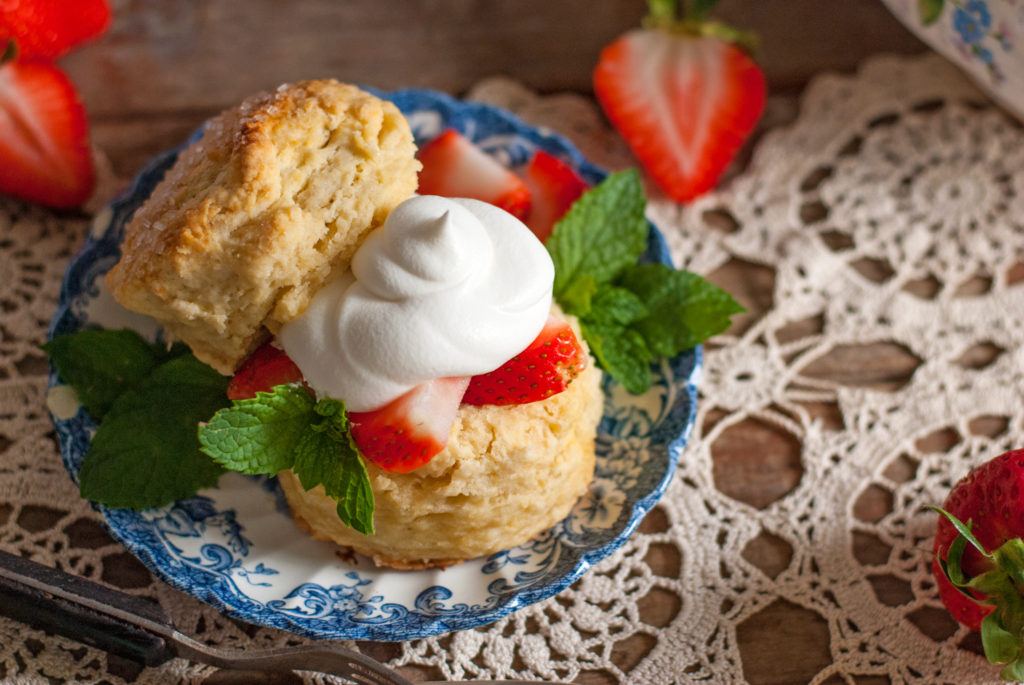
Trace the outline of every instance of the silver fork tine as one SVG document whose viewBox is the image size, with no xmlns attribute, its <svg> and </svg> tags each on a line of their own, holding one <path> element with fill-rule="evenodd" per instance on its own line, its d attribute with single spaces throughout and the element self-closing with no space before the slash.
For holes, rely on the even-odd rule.
<svg viewBox="0 0 1024 685">
<path fill-rule="evenodd" d="M 337 645 L 319 645 L 311 644 L 288 647 L 266 649 L 251 653 L 224 650 L 207 646 L 175 630 L 164 637 L 175 643 L 178 656 L 217 667 L 248 670 L 277 671 L 299 670 L 314 671 L 346 678 L 361 685 L 413 685 L 410 681 L 378 662 L 364 655 Z"/>
</svg>

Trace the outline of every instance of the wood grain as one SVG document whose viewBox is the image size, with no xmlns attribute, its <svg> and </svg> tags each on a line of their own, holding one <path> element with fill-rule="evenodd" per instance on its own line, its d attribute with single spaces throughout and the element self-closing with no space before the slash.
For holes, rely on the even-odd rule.
<svg viewBox="0 0 1024 685">
<path fill-rule="evenodd" d="M 252 93 L 291 80 L 328 76 L 381 88 L 430 87 L 460 95 L 482 77 L 508 75 L 541 92 L 563 91 L 590 92 L 590 73 L 601 47 L 615 36 L 638 25 L 646 4 L 641 0 L 421 0 L 413 3 L 406 0 L 202 0 L 112 0 L 115 20 L 104 38 L 65 57 L 62 63 L 78 87 L 91 116 L 95 141 L 110 157 L 117 172 L 131 175 L 152 155 L 183 140 L 203 119 Z M 875 0 L 722 0 L 721 18 L 757 32 L 761 40 L 759 56 L 774 92 L 796 91 L 815 73 L 824 70 L 852 71 L 863 57 L 880 51 L 919 52 L 924 47 Z"/>
</svg>

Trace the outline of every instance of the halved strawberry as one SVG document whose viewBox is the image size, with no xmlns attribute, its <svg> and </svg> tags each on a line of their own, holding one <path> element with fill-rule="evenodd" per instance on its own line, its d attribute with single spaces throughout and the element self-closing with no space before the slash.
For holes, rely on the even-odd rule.
<svg viewBox="0 0 1024 685">
<path fill-rule="evenodd" d="M 268 342 L 258 348 L 243 361 L 230 382 L 227 391 L 228 398 L 232 400 L 248 399 L 256 396 L 256 392 L 270 392 L 274 386 L 303 381 L 303 376 L 297 365 L 287 355 L 283 350 Z"/>
<path fill-rule="evenodd" d="M 519 177 L 468 139 L 453 129 L 447 129 L 420 149 L 417 155 L 423 166 L 419 176 L 419 194 L 478 199 L 497 206 L 522 219 L 528 215 L 531 203 L 530 191 Z"/>
<path fill-rule="evenodd" d="M 28 58 L 56 59 L 81 44 L 102 34 L 108 28 L 111 18 L 111 12 L 107 0 L 0 0 L 0 50 L 8 39 L 15 39 L 22 55 Z"/>
<path fill-rule="evenodd" d="M 362 453 L 367 459 L 386 471 L 403 473 L 411 471 L 425 464 L 446 446 L 454 419 L 469 381 L 468 377 L 437 378 L 423 383 L 381 408 L 365 412 L 348 412 L 351 435 Z"/>
<path fill-rule="evenodd" d="M 545 399 L 565 390 L 569 384 L 587 366 L 587 357 L 571 326 L 566 322 L 550 316 L 540 334 L 526 349 L 494 371 L 472 377 L 463 399 L 464 403 L 472 405 L 499 405 L 524 404 Z"/>
<path fill-rule="evenodd" d="M 588 186 L 572 167 L 563 161 L 543 150 L 537 150 L 524 172 L 524 180 L 531 194 L 532 206 L 525 223 L 543 243 L 551 233 L 554 225 L 568 210 L 575 201 L 587 190 Z"/>
<path fill-rule="evenodd" d="M 58 68 L 47 62 L 30 60 L 0 61 L 0 191 L 51 207 L 68 208 L 79 206 L 90 196 L 94 183 L 94 170 L 89 140 L 86 113 L 71 82 Z"/>
<path fill-rule="evenodd" d="M 765 103 L 766 87 L 762 71 L 742 49 L 717 37 L 687 34 L 674 28 L 645 28 L 628 32 L 603 49 L 593 75 L 595 93 L 608 118 L 624 138 L 643 167 L 669 196 L 678 202 L 686 202 L 714 187 L 758 121 Z"/>
</svg>

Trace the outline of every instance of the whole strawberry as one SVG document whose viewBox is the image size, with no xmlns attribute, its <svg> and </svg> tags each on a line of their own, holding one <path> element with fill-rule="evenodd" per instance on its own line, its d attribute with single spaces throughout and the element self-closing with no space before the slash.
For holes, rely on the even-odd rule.
<svg viewBox="0 0 1024 685">
<path fill-rule="evenodd" d="M 751 43 L 750 37 L 726 26 L 703 20 L 715 0 L 693 1 L 689 16 L 681 17 L 680 0 L 648 0 L 649 12 L 643 28 L 629 31 L 604 48 L 593 74 L 594 91 L 606 115 L 628 144 L 642 166 L 667 195 L 678 202 L 687 202 L 714 187 L 753 129 L 763 111 L 767 88 L 763 74 L 742 45 Z"/>
<path fill-rule="evenodd" d="M 986 656 L 991 663 L 1005 665 L 1000 676 L 1009 680 L 1024 680 L 1024 572 L 1024 448 L 1005 453 L 973 470 L 953 487 L 944 504 L 936 533 L 932 565 L 941 599 L 954 618 L 966 626 L 981 633 Z"/>
</svg>

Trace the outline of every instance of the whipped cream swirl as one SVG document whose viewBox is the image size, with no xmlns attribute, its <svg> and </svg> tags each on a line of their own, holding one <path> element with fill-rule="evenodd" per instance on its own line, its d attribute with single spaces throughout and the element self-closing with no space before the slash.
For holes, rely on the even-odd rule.
<svg viewBox="0 0 1024 685">
<path fill-rule="evenodd" d="M 494 370 L 528 346 L 539 334 L 550 312 L 554 266 L 545 248 L 522 222 L 503 210 L 481 201 L 416 195 L 394 208 L 383 226 L 370 234 L 353 258 L 350 270 L 320 289 L 305 312 L 282 328 L 277 340 L 302 371 L 307 382 L 319 395 L 344 400 L 351 411 L 367 411 L 383 406 L 420 383 L 440 377 L 476 375 Z"/>
</svg>

